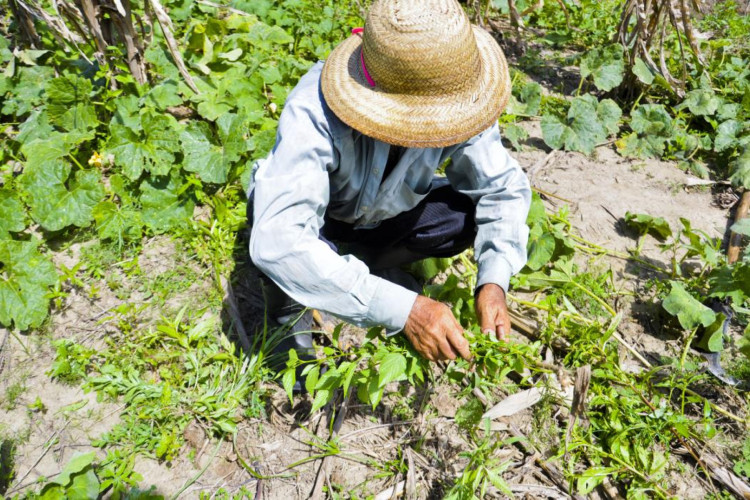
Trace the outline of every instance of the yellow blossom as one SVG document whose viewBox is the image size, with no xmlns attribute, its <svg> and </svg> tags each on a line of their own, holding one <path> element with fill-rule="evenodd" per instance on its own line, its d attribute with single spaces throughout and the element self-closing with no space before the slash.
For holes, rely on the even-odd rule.
<svg viewBox="0 0 750 500">
<path fill-rule="evenodd" d="M 94 152 L 91 157 L 88 161 L 88 165 L 98 167 L 96 168 L 101 168 L 103 159 L 101 155 L 97 152 Z"/>
</svg>

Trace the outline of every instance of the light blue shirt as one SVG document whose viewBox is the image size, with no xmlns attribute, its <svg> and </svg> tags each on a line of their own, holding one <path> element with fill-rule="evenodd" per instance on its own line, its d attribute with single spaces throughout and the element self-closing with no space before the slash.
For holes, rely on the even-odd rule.
<svg viewBox="0 0 750 500">
<path fill-rule="evenodd" d="M 463 143 L 443 148 L 407 148 L 386 180 L 382 178 L 391 145 L 362 134 L 339 120 L 325 104 L 319 85 L 323 62 L 318 62 L 299 82 L 288 98 L 280 117 L 275 146 L 267 158 L 256 163 L 249 191 L 254 190 L 254 218 L 249 252 L 255 265 L 293 299 L 306 306 L 326 311 L 354 324 L 365 326 L 382 325 L 391 330 L 403 329 L 416 297 L 414 292 L 370 274 L 368 267 L 353 255 L 339 255 L 318 238 L 326 212 L 332 218 L 362 227 L 373 227 L 382 221 L 414 208 L 434 187 L 448 183 L 456 190 L 469 196 L 476 205 L 477 232 L 474 246 L 478 270 L 477 286 L 492 282 L 507 290 L 510 277 L 525 265 L 528 229 L 525 223 L 530 203 L 530 189 L 527 177 L 502 145 L 497 124 Z M 435 173 L 449 158 L 444 179 Z"/>
</svg>

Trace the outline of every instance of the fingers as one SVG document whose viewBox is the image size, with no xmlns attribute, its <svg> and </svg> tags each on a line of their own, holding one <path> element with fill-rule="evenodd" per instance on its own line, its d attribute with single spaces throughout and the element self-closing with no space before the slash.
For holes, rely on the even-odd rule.
<svg viewBox="0 0 750 500">
<path fill-rule="evenodd" d="M 471 359 L 471 354 L 470 352 L 469 343 L 461 331 L 452 330 L 448 335 L 448 339 L 454 351 L 460 356 L 467 361 Z"/>
</svg>

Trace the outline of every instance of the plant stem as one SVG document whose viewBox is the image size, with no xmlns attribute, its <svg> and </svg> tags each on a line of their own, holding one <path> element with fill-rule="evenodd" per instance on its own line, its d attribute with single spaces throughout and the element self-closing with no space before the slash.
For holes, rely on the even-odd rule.
<svg viewBox="0 0 750 500">
<path fill-rule="evenodd" d="M 691 343 L 697 332 L 698 328 L 697 327 L 692 330 L 687 339 L 685 345 L 681 354 L 679 366 L 681 371 L 684 370 L 684 366 L 687 356 Z"/>
</svg>

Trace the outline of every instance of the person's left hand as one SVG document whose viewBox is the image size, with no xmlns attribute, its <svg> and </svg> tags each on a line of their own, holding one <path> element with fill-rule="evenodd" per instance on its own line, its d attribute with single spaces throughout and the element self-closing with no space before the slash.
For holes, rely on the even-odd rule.
<svg viewBox="0 0 750 500">
<path fill-rule="evenodd" d="M 506 341 L 509 339 L 511 324 L 507 309 L 506 299 L 504 290 L 496 284 L 489 283 L 481 286 L 477 294 L 475 302 L 476 313 L 480 327 L 483 333 L 487 334 L 491 333 L 495 334 L 498 339 Z"/>
</svg>

